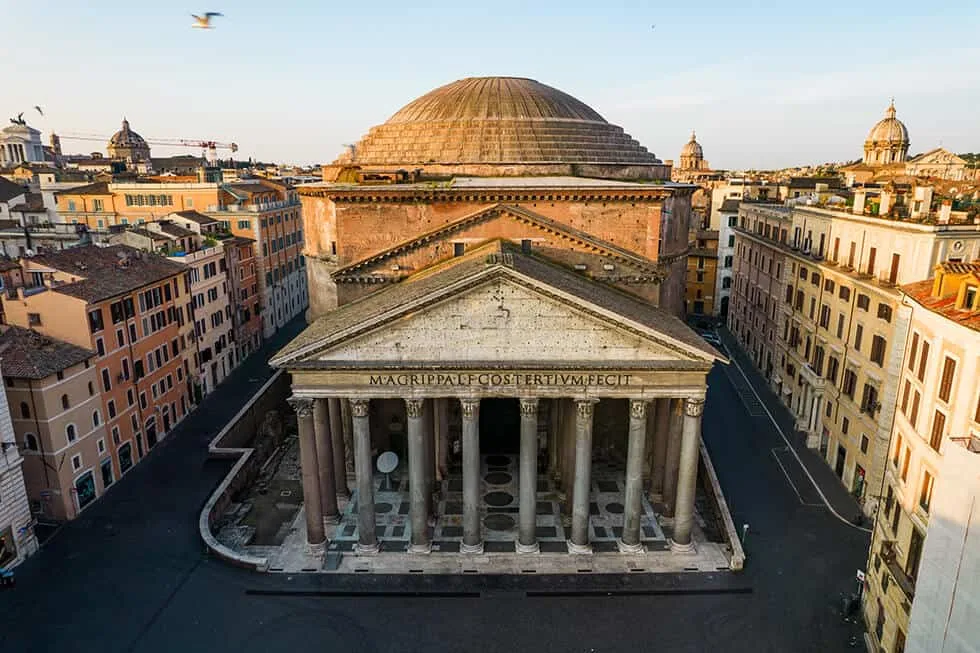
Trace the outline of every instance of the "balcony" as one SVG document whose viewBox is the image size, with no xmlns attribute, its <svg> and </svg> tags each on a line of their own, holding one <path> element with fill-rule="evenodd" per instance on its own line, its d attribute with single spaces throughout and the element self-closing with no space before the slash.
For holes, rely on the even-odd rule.
<svg viewBox="0 0 980 653">
<path fill-rule="evenodd" d="M 898 586 L 909 603 L 913 602 L 915 589 L 915 581 L 906 572 L 902 565 L 898 562 L 893 541 L 887 541 L 882 544 L 881 556 L 890 574 Z"/>
</svg>

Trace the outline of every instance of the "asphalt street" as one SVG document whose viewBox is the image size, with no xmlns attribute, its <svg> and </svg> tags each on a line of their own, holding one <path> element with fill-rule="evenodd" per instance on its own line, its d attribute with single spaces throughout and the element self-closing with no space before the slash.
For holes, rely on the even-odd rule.
<svg viewBox="0 0 980 653">
<path fill-rule="evenodd" d="M 860 627 L 841 621 L 838 595 L 854 589 L 854 572 L 864 564 L 868 535 L 839 520 L 816 499 L 812 488 L 796 489 L 809 481 L 792 456 L 773 455 L 785 445 L 767 417 L 750 408 L 723 369 L 712 371 L 704 421 L 704 437 L 738 525 L 748 523 L 746 570 L 740 574 L 605 577 L 582 575 L 567 577 L 397 577 L 258 574 L 228 566 L 207 556 L 196 529 L 199 510 L 231 463 L 207 460 L 207 442 L 272 372 L 264 361 L 303 326 L 298 322 L 282 330 L 104 497 L 52 537 L 39 553 L 17 569 L 17 588 L 0 592 L 0 639 L 4 651 L 194 652 L 199 651 L 564 651 L 605 653 L 612 651 L 844 651 Z"/>
</svg>

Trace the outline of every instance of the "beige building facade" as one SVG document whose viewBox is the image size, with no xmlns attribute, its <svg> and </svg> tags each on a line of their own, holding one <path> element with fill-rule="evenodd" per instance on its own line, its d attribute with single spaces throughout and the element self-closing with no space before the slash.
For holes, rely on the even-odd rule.
<svg viewBox="0 0 980 653">
<path fill-rule="evenodd" d="M 25 461 L 17 434 L 12 422 L 5 394 L 0 394 L 0 446 L 3 454 L 0 458 L 0 526 L 0 568 L 8 569 L 18 564 L 38 550 L 38 544 L 34 529 L 35 522 L 31 514 L 23 467 Z"/>
<path fill-rule="evenodd" d="M 887 461 L 884 465 L 883 504 L 874 528 L 864 607 L 872 645 L 888 650 L 977 652 L 980 648 L 980 582 L 976 573 L 978 561 L 976 527 L 980 521 L 975 508 L 980 491 L 980 263 L 945 263 L 937 265 L 933 279 L 901 287 L 902 303 L 911 314 L 908 339 L 895 377 L 899 388 L 898 406 L 891 430 Z"/>
<path fill-rule="evenodd" d="M 861 214 L 864 198 L 858 197 L 852 212 L 805 205 L 791 207 L 741 205 L 736 236 L 735 279 L 728 325 L 796 418 L 796 425 L 810 447 L 818 448 L 845 486 L 858 498 L 869 516 L 881 502 L 878 493 L 899 389 L 898 379 L 911 313 L 902 303 L 898 285 L 929 277 L 938 261 L 970 260 L 980 255 L 980 226 L 965 222 L 936 224 L 936 214 L 922 213 L 915 219 L 894 221 Z"/>
<path fill-rule="evenodd" d="M 7 326 L 0 335 L 0 346 L 3 350 L 5 389 L 18 444 L 24 458 L 24 474 L 33 513 L 40 519 L 54 521 L 73 519 L 111 486 L 125 470 L 117 471 L 113 465 L 96 364 L 96 352 L 21 327 Z"/>
</svg>

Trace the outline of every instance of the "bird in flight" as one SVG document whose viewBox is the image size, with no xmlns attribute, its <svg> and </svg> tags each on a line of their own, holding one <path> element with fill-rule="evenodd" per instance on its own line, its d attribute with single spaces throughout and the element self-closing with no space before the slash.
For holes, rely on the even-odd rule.
<svg viewBox="0 0 980 653">
<path fill-rule="evenodd" d="M 38 113 L 42 116 L 44 116 L 43 110 L 42 109 L 39 105 L 35 105 L 34 107 Z"/>
<path fill-rule="evenodd" d="M 195 28 L 206 29 L 213 29 L 211 22 L 212 17 L 223 16 L 223 14 L 216 12 L 206 12 L 201 16 L 191 14 L 196 22 L 191 26 Z"/>
</svg>

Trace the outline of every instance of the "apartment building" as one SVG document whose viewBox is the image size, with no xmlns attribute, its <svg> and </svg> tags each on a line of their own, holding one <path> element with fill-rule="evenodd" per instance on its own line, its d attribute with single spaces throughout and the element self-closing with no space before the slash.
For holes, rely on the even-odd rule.
<svg viewBox="0 0 980 653">
<path fill-rule="evenodd" d="M 31 515 L 25 482 L 23 466 L 25 462 L 11 419 L 7 399 L 5 393 L 0 393 L 0 448 L 2 452 L 0 459 L 0 568 L 6 569 L 15 566 L 37 550 L 38 545 L 34 530 L 34 521 Z M 6 365 L 7 353 L 0 344 L 0 356 Z M 16 366 L 16 361 L 10 361 L 12 366 Z M 1 370 L 6 374 L 6 367 Z"/>
<path fill-rule="evenodd" d="M 221 220 L 227 230 L 234 235 L 255 240 L 255 254 L 264 338 L 269 337 L 294 317 L 305 311 L 308 301 L 305 259 L 303 255 L 303 222 L 298 194 L 292 187 L 267 180 L 225 184 L 226 188 L 235 201 L 227 201 L 218 212 L 206 211 L 211 215 Z"/>
<path fill-rule="evenodd" d="M 186 383 L 189 370 L 184 364 L 184 353 L 189 344 L 179 331 L 186 318 L 181 306 L 189 300 L 190 289 L 185 266 L 162 257 L 124 246 L 84 246 L 22 260 L 22 266 L 31 287 L 18 289 L 15 296 L 2 297 L 7 323 L 18 325 L 96 352 L 97 386 L 102 398 L 105 427 L 111 437 L 109 448 L 116 474 L 137 462 L 191 409 Z"/>
<path fill-rule="evenodd" d="M 177 216 L 194 213 L 218 220 L 222 229 L 233 235 L 254 240 L 263 337 L 268 337 L 308 307 L 308 296 L 303 249 L 303 224 L 299 199 L 294 187 L 263 179 L 229 183 L 212 182 L 98 183 L 71 189 L 57 195 L 58 211 L 66 221 L 88 225 L 90 229 L 106 229 L 112 225 L 133 225 L 167 220 L 178 223 Z"/>
<path fill-rule="evenodd" d="M 237 358 L 240 362 L 260 346 L 263 339 L 263 328 L 261 314 L 261 299 L 259 293 L 257 264 L 255 254 L 255 240 L 238 236 L 234 236 L 223 241 L 228 273 L 229 293 L 233 319 L 234 339 L 237 349 Z"/>
<path fill-rule="evenodd" d="M 186 315 L 194 322 L 193 335 L 194 346 L 187 349 L 187 356 L 191 361 L 192 381 L 196 387 L 195 395 L 204 396 L 214 390 L 239 363 L 234 338 L 232 309 L 229 297 L 229 271 L 223 243 L 219 241 L 214 242 L 192 252 L 181 252 L 169 259 L 187 265 L 190 284 L 190 309 Z"/>
<path fill-rule="evenodd" d="M 903 303 L 911 313 L 909 337 L 898 374 L 899 407 L 892 426 L 889 453 L 884 475 L 884 501 L 874 527 L 864 606 L 872 648 L 893 651 L 913 651 L 980 651 L 980 511 L 976 510 L 980 502 L 980 263 L 944 263 L 937 265 L 933 279 L 910 284 L 901 288 Z"/>
<path fill-rule="evenodd" d="M 897 397 L 899 371 L 908 333 L 909 309 L 903 305 L 897 285 L 929 277 L 937 262 L 975 259 L 980 253 L 980 226 L 952 215 L 947 204 L 932 212 L 928 203 L 902 218 L 866 214 L 864 190 L 856 194 L 851 212 L 802 203 L 786 206 L 742 203 L 735 232 L 736 242 L 733 290 L 728 322 L 732 331 L 797 419 L 796 425 L 810 447 L 817 448 L 870 515 L 880 500 L 879 491 Z M 891 198 L 883 191 L 879 201 L 887 205 Z"/>
<path fill-rule="evenodd" d="M 24 457 L 23 471 L 32 513 L 41 519 L 58 521 L 72 519 L 88 506 L 132 466 L 132 455 L 122 454 L 119 467 L 113 463 L 101 394 L 96 352 L 32 330 L 15 326 L 2 326 L 0 330 L 0 357 L 3 361 L 6 402 L 11 406 L 11 419 L 19 449 Z"/>
<path fill-rule="evenodd" d="M 718 268 L 718 232 L 702 228 L 693 231 L 694 240 L 689 251 L 686 287 L 686 312 L 689 317 L 710 316 L 717 314 L 715 303 L 716 276 Z"/>
</svg>

